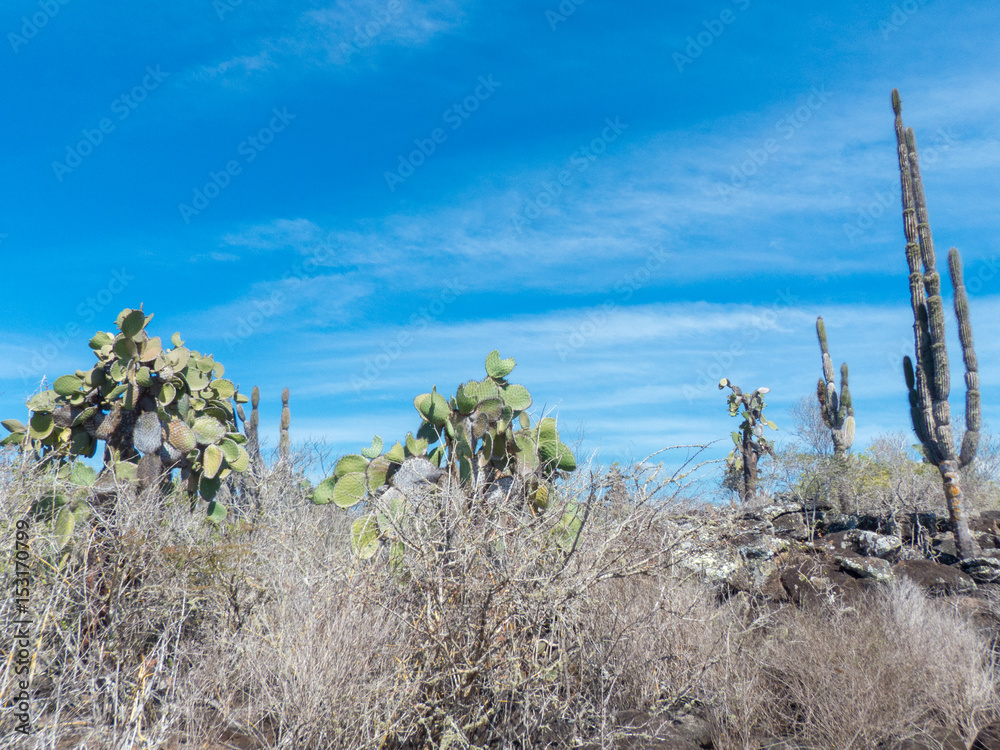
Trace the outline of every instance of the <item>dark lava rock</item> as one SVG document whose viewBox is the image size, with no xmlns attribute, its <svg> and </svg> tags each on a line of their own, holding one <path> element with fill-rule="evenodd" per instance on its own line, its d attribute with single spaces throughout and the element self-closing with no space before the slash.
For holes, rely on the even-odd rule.
<svg viewBox="0 0 1000 750">
<path fill-rule="evenodd" d="M 974 579 L 960 570 L 931 560 L 904 560 L 893 566 L 893 572 L 911 579 L 932 595 L 959 594 L 970 593 L 977 588 Z"/>
</svg>

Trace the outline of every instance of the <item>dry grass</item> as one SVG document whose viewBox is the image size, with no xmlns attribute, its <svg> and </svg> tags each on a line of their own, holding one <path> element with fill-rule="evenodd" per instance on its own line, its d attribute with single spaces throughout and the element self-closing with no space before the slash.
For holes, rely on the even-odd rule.
<svg viewBox="0 0 1000 750">
<path fill-rule="evenodd" d="M 587 742 L 605 743 L 615 732 L 613 717 L 623 710 L 691 710 L 711 721 L 720 748 L 757 748 L 765 738 L 792 737 L 804 748 L 861 748 L 925 725 L 944 723 L 970 731 L 997 707 L 989 635 L 978 632 L 967 617 L 904 586 L 852 611 L 755 610 L 735 602 L 718 602 L 706 588 L 675 573 L 669 562 L 679 538 L 673 516 L 700 512 L 643 469 L 603 478 L 579 470 L 541 516 L 522 511 L 523 503 L 468 496 L 454 489 L 423 498 L 395 531 L 405 550 L 401 563 L 384 551 L 368 562 L 349 555 L 350 513 L 308 504 L 292 471 L 275 472 L 260 479 L 260 516 L 250 502 L 217 530 L 182 502 L 168 503 L 124 489 L 77 530 L 64 560 L 53 553 L 47 524 L 32 526 L 32 718 L 39 731 L 29 741 L 13 734 L 9 712 L 0 721 L 0 747 L 87 748 L 272 747 L 277 748 L 570 747 Z M 0 468 L 0 519 L 19 519 L 46 489 L 46 480 L 27 467 L 8 462 Z M 558 523 L 572 502 L 587 519 L 579 535 L 565 535 Z M 3 643 L 0 695 L 9 698 L 15 687 L 10 649 Z M 0 601 L 4 634 L 15 617 L 11 596 Z M 0 548 L 13 549 L 13 524 L 0 522 Z M 2 567 L 0 577 L 10 591 L 11 567 Z"/>
<path fill-rule="evenodd" d="M 997 710 L 996 673 L 987 638 L 949 603 L 927 599 L 916 585 L 904 580 L 853 607 L 837 606 L 785 611 L 757 621 L 734 641 L 746 658 L 723 658 L 712 673 L 722 748 L 759 748 L 762 738 L 794 740 L 796 747 L 841 749 L 889 747 L 892 741 L 915 736 L 925 730 L 942 727 L 959 729 L 969 741 Z"/>
</svg>

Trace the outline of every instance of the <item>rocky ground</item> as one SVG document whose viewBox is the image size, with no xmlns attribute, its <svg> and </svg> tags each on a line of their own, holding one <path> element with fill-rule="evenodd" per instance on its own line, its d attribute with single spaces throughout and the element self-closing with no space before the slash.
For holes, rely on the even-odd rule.
<svg viewBox="0 0 1000 750">
<path fill-rule="evenodd" d="M 699 515 L 679 515 L 672 519 L 681 537 L 674 550 L 674 565 L 711 586 L 720 598 L 739 597 L 756 606 L 782 606 L 809 607 L 826 604 L 844 606 L 900 577 L 910 579 L 932 597 L 945 597 L 992 633 L 1000 626 L 990 598 L 1000 596 L 1000 509 L 974 513 L 969 525 L 981 551 L 977 557 L 959 560 L 949 519 L 943 510 L 887 516 L 838 513 L 829 505 L 778 496 L 766 504 L 746 509 L 711 510 Z M 619 716 L 622 728 L 630 728 L 615 746 L 620 749 L 691 750 L 714 748 L 709 723 L 693 713 L 654 717 L 638 713 Z M 889 745 L 887 750 L 970 750 L 959 730 L 945 727 Z M 971 750 L 1000 750 L 1000 721 L 980 727 Z M 799 750 L 799 746 L 782 741 L 763 746 L 771 750 Z"/>
</svg>

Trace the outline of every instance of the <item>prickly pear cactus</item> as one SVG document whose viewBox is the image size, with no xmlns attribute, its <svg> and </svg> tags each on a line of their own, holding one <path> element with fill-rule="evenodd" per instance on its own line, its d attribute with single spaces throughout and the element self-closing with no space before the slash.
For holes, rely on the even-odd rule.
<svg viewBox="0 0 1000 750">
<path fill-rule="evenodd" d="M 532 512 L 543 512 L 548 505 L 553 481 L 560 473 L 574 471 L 577 463 L 570 449 L 560 440 L 555 419 L 546 417 L 533 426 L 526 411 L 533 401 L 526 387 L 508 382 L 507 377 L 516 365 L 513 358 L 501 359 L 496 349 L 486 357 L 486 378 L 461 384 L 453 397 L 447 399 L 434 388 L 414 398 L 414 406 L 423 421 L 415 436 L 411 433 L 383 453 L 384 441 L 376 434 L 370 447 L 340 459 L 332 475 L 315 487 L 313 499 L 318 505 L 332 502 L 344 510 L 379 495 L 381 486 L 391 484 L 394 473 L 410 459 L 423 458 L 471 491 L 503 477 L 517 477 L 525 483 Z M 355 522 L 352 532 L 352 550 L 361 557 L 374 555 L 382 541 L 393 543 L 394 531 L 406 513 L 407 497 L 391 495 L 386 511 L 369 514 Z"/>
<path fill-rule="evenodd" d="M 757 481 L 757 466 L 760 456 L 773 455 L 773 444 L 764 437 L 763 428 L 778 429 L 774 422 L 767 419 L 763 413 L 765 407 L 764 396 L 770 389 L 762 386 L 748 395 L 726 378 L 722 378 L 718 386 L 720 390 L 727 387 L 732 391 L 727 400 L 730 417 L 743 416 L 739 430 L 731 432 L 734 448 L 727 457 L 727 468 L 734 475 L 741 476 L 737 488 L 744 503 L 750 500 L 756 495 Z"/>
<path fill-rule="evenodd" d="M 208 517 L 216 522 L 225 516 L 225 508 L 214 499 L 222 481 L 233 472 L 243 472 L 249 464 L 249 456 L 243 445 L 247 439 L 236 428 L 233 404 L 248 401 L 231 381 L 222 377 L 225 368 L 212 357 L 186 347 L 177 332 L 166 349 L 160 337 L 151 337 L 146 329 L 153 316 L 136 309 L 124 309 L 116 318 L 117 333 L 99 332 L 88 342 L 98 361 L 92 368 L 59 377 L 50 389 L 37 394 L 27 403 L 31 416 L 27 425 L 11 419 L 1 423 L 11 432 L 0 445 L 22 444 L 46 462 L 70 463 L 78 456 L 93 457 L 99 441 L 105 441 L 103 474 L 151 486 L 169 475 L 171 469 L 179 469 L 193 506 L 199 496 L 209 502 Z"/>
</svg>

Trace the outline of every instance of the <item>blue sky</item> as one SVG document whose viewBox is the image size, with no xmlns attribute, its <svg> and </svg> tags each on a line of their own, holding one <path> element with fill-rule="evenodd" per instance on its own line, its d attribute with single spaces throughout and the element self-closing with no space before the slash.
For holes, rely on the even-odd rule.
<svg viewBox="0 0 1000 750">
<path fill-rule="evenodd" d="M 25 398 L 40 382 L 91 364 L 88 337 L 111 328 L 118 310 L 143 304 L 155 334 L 181 333 L 191 346 L 214 354 L 244 391 L 261 386 L 265 433 L 276 435 L 282 387 L 291 388 L 293 441 L 324 439 L 335 453 L 355 452 L 377 433 L 392 441 L 420 425 L 411 398 L 435 385 L 450 394 L 461 381 L 482 377 L 484 357 L 494 347 L 519 362 L 510 379 L 528 386 L 540 410 L 558 414 L 564 439 L 578 442 L 578 456 L 630 462 L 670 445 L 722 440 L 712 455 L 724 455 L 732 421 L 716 383 L 723 374 L 746 389 L 768 386 L 771 418 L 787 429 L 789 407 L 813 390 L 821 369 L 814 318 L 825 317 L 834 361 L 850 363 L 860 449 L 879 433 L 910 429 L 900 362 L 913 345 L 889 91 L 898 86 L 920 146 L 931 224 L 941 259 L 952 244 L 963 250 L 982 379 L 984 421 L 1000 424 L 998 168 L 1000 164 L 1000 8 L 995 3 L 934 0 L 785 4 L 746 0 L 676 3 L 558 0 L 496 4 L 457 0 L 297 1 L 179 0 L 166 6 L 74 0 L 8 0 L 0 12 L 2 87 L 5 103 L 0 224 L 4 305 L 0 317 L 0 414 L 23 418 Z M 952 410 L 961 411 L 964 391 L 956 386 Z"/>
</svg>

